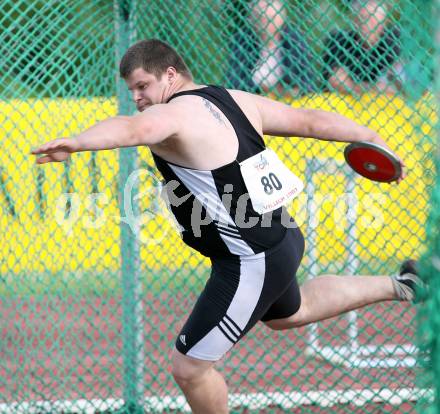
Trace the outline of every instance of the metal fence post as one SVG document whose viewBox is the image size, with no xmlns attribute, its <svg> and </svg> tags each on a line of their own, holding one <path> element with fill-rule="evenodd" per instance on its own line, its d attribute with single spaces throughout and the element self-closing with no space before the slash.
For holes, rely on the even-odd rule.
<svg viewBox="0 0 440 414">
<path fill-rule="evenodd" d="M 124 412 L 136 413 L 142 412 L 144 384 L 143 371 L 144 364 L 142 306 L 142 288 L 139 278 L 139 244 L 137 236 L 137 223 L 131 220 L 138 218 L 139 209 L 134 198 L 137 192 L 137 184 L 130 186 L 131 191 L 127 193 L 127 184 L 131 173 L 137 169 L 138 157 L 136 148 L 119 149 L 119 207 L 122 219 L 120 223 L 121 261 L 123 295 L 122 293 L 123 307 L 123 386 Z M 135 0 L 115 0 L 116 50 L 116 61 L 118 66 L 121 58 L 135 37 L 135 29 L 133 25 L 133 15 L 135 8 Z M 124 81 L 119 78 L 117 85 L 118 115 L 128 115 L 132 113 L 129 93 Z M 131 210 L 127 216 L 127 208 Z"/>
</svg>

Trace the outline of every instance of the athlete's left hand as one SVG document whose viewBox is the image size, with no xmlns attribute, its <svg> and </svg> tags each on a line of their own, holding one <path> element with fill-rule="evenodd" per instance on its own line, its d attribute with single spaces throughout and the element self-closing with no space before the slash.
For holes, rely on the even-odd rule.
<svg viewBox="0 0 440 414">
<path fill-rule="evenodd" d="M 67 160 L 70 156 L 70 154 L 76 152 L 78 149 L 78 144 L 76 139 L 68 138 L 61 138 L 50 141 L 35 149 L 31 153 L 35 155 L 42 154 L 46 154 L 36 160 L 37 164 L 42 164 L 50 162 L 62 162 Z"/>
</svg>

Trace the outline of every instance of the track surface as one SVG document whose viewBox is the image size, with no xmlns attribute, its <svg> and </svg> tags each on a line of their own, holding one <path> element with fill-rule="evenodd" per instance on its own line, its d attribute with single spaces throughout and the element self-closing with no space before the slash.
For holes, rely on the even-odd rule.
<svg viewBox="0 0 440 414">
<path fill-rule="evenodd" d="M 0 403 L 35 400 L 122 399 L 123 385 L 122 333 L 122 314 L 121 297 L 46 297 L 22 299 L 2 299 L 0 303 L 1 320 L 0 325 Z M 219 365 L 219 369 L 226 374 L 231 393 L 323 391 L 332 390 L 413 388 L 415 383 L 415 369 L 406 367 L 358 369 L 333 364 L 306 353 L 309 330 L 305 328 L 274 333 L 260 323 Z M 179 292 L 174 295 L 162 294 L 158 297 L 148 293 L 144 301 L 144 327 L 145 359 L 144 370 L 145 396 L 180 395 L 170 374 L 169 355 L 177 333 L 194 299 Z M 358 313 L 359 343 L 372 345 L 391 344 L 405 344 L 413 342 L 415 308 L 403 303 L 388 302 L 366 308 Z M 288 412 L 406 413 L 415 412 L 413 402 L 396 405 L 371 403 L 360 407 L 349 405 L 334 406 L 327 411 L 321 407 L 293 408 L 285 411 L 275 408 L 262 410 L 258 412 Z M 347 322 L 345 318 L 336 318 L 319 325 L 319 338 L 323 345 L 340 346 L 348 343 Z M 246 408 L 232 412 L 255 413 Z"/>
</svg>

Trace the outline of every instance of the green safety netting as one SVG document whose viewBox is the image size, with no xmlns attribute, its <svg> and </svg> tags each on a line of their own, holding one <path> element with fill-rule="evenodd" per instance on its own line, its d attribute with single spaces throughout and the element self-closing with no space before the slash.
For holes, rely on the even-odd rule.
<svg viewBox="0 0 440 414">
<path fill-rule="evenodd" d="M 306 182 L 306 189 L 289 207 L 306 237 L 306 252 L 298 276 L 301 281 L 324 274 L 388 275 L 397 273 L 404 258 L 422 259 L 422 272 L 430 287 L 422 295 L 425 301 L 417 306 L 398 302 L 383 303 L 296 330 L 275 333 L 260 324 L 218 364 L 229 385 L 231 412 L 238 413 L 380 413 L 437 412 L 436 388 L 437 280 L 439 269 L 439 196 L 437 130 L 439 85 L 434 80 L 438 61 L 439 1 L 308 0 L 304 1 L 188 0 L 60 0 L 56 1 L 6 0 L 0 4 L 0 27 L 2 74 L 0 85 L 0 201 L 1 211 L 0 290 L 0 413 L 74 413 L 119 412 L 177 413 L 190 411 L 170 374 L 169 357 L 175 338 L 209 274 L 209 261 L 184 246 L 160 198 L 161 182 L 147 148 L 76 154 L 69 163 L 37 167 L 29 150 L 46 140 L 73 135 L 107 116 L 135 113 L 124 83 L 117 77 L 118 62 L 125 50 L 138 39 L 155 37 L 167 41 L 182 54 L 197 81 L 264 94 L 297 107 L 316 108 L 338 112 L 376 130 L 405 161 L 409 175 L 399 186 L 374 183 L 355 175 L 344 163 L 342 144 L 292 138 L 266 137 L 266 143 Z"/>
</svg>

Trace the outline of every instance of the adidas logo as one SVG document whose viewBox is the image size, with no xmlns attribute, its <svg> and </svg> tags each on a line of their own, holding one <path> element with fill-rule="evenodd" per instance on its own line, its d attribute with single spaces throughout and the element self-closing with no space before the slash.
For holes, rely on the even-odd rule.
<svg viewBox="0 0 440 414">
<path fill-rule="evenodd" d="M 186 339 L 185 335 L 180 335 L 180 336 L 179 338 L 182 343 L 186 346 Z"/>
</svg>

